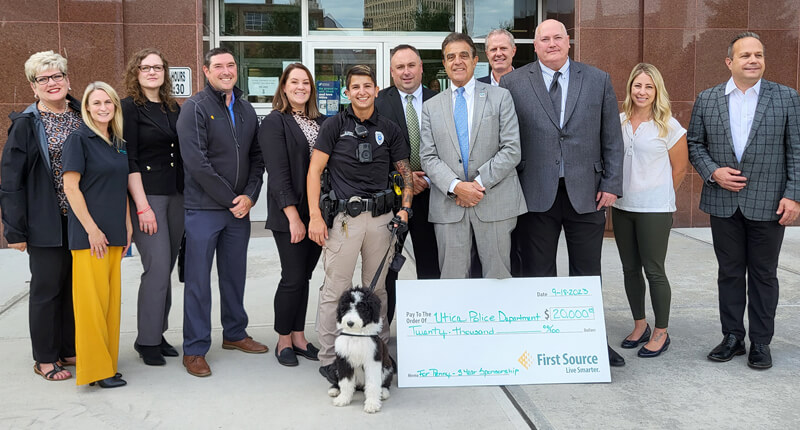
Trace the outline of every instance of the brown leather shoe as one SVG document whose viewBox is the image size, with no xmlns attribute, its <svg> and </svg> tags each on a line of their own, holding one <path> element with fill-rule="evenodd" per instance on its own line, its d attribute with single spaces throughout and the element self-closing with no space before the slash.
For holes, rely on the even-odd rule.
<svg viewBox="0 0 800 430">
<path fill-rule="evenodd" d="M 186 368 L 188 373 L 194 376 L 201 377 L 205 377 L 211 375 L 211 371 L 209 366 L 204 357 L 200 355 L 184 355 L 183 360 L 183 364 Z"/>
<path fill-rule="evenodd" d="M 231 341 L 223 340 L 222 347 L 224 349 L 237 349 L 244 352 L 249 353 L 259 354 L 268 352 L 268 347 L 252 339 L 252 337 L 248 336 L 238 341 Z"/>
</svg>

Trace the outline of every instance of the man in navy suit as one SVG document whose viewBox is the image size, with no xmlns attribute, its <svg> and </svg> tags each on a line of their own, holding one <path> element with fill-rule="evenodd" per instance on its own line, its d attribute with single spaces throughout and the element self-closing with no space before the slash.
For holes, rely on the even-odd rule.
<svg viewBox="0 0 800 430">
<path fill-rule="evenodd" d="M 504 29 L 494 29 L 486 36 L 485 52 L 491 67 L 491 71 L 489 75 L 476 80 L 480 82 L 498 86 L 502 76 L 507 74 L 515 69 L 512 64 L 516 49 L 514 38 L 510 32 Z"/>
<path fill-rule="evenodd" d="M 750 348 L 748 364 L 752 369 L 767 369 L 773 365 L 769 346 L 774 332 L 774 319 L 778 302 L 777 266 L 785 228 L 796 220 L 800 211 L 800 101 L 794 89 L 762 79 L 765 67 L 764 47 L 757 34 L 747 31 L 736 36 L 730 44 L 725 62 L 731 72 L 731 78 L 726 82 L 701 92 L 696 99 L 687 135 L 691 161 L 704 182 L 699 209 L 709 213 L 714 248 L 718 262 L 718 282 L 720 317 L 724 340 L 707 355 L 710 360 L 724 362 L 745 353 L 744 311 L 748 309 Z"/>
<path fill-rule="evenodd" d="M 430 182 L 421 168 L 419 155 L 420 125 L 423 102 L 434 96 L 436 92 L 422 86 L 423 64 L 418 50 L 410 45 L 402 44 L 390 51 L 390 71 L 394 85 L 379 92 L 374 106 L 377 112 L 398 124 L 402 130 L 411 149 L 410 161 L 414 182 L 413 186 L 414 216 L 408 221 L 416 263 L 417 279 L 438 279 L 440 275 L 437 246 L 433 225 L 428 220 L 428 212 L 430 189 Z M 389 269 L 386 279 L 387 301 L 387 324 L 391 323 L 394 314 L 397 273 Z M 398 241 L 398 246 L 401 251 L 405 238 L 405 234 Z"/>
</svg>

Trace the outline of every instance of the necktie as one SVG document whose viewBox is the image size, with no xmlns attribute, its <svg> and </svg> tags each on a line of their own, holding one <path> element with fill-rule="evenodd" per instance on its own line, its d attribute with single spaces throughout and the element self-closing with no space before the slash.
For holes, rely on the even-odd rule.
<svg viewBox="0 0 800 430">
<path fill-rule="evenodd" d="M 422 170 L 421 166 L 419 153 L 420 141 L 420 133 L 418 115 L 413 105 L 414 95 L 406 95 L 406 105 L 405 114 L 411 152 L 409 157 L 410 165 L 412 171 L 418 171 Z"/>
<path fill-rule="evenodd" d="M 556 116 L 556 118 L 559 122 L 559 127 L 561 126 L 560 121 L 561 123 L 561 101 L 562 97 L 561 88 L 558 82 L 558 80 L 561 75 L 560 71 L 556 71 L 553 77 L 551 85 L 549 89 L 549 94 Z"/>
<path fill-rule="evenodd" d="M 465 175 L 463 179 L 469 181 L 468 168 L 469 146 L 469 138 L 468 117 L 466 100 L 463 94 L 464 92 L 464 87 L 461 87 L 456 90 L 457 94 L 454 111 L 454 120 L 460 148 L 462 161 Z"/>
</svg>

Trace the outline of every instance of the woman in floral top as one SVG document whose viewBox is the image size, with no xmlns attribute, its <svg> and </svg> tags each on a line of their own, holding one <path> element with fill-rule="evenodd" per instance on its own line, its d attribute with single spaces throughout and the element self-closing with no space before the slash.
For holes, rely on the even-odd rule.
<svg viewBox="0 0 800 430">
<path fill-rule="evenodd" d="M 69 135 L 81 126 L 80 103 L 68 94 L 70 87 L 67 71 L 67 59 L 52 51 L 34 53 L 25 63 L 25 73 L 37 101 L 22 112 L 11 114 L 12 124 L 3 153 L 0 188 L 0 202 L 5 236 L 10 248 L 28 252 L 31 274 L 29 308 L 29 322 L 35 372 L 50 381 L 71 379 L 72 373 L 63 366 L 75 365 L 75 336 L 71 277 L 72 259 L 67 241 L 67 216 L 68 206 L 63 187 L 61 153 L 63 144 Z"/>
<path fill-rule="evenodd" d="M 280 79 L 273 103 L 274 110 L 262 121 L 258 137 L 268 174 L 267 186 L 268 212 L 266 228 L 272 230 L 281 262 L 281 277 L 274 300 L 275 326 L 279 338 L 275 353 L 279 363 L 286 366 L 298 366 L 297 354 L 316 362 L 318 349 L 306 340 L 304 331 L 310 279 L 321 253 L 321 248 L 307 237 L 307 227 L 309 220 L 309 211 L 305 193 L 310 154 L 316 140 L 320 125 L 325 118 L 317 110 L 315 84 L 309 70 L 299 62 L 286 67 Z"/>
</svg>

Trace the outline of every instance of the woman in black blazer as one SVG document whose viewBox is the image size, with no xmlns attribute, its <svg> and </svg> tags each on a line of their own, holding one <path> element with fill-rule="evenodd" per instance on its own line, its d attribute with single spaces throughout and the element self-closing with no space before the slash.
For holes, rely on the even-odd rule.
<svg viewBox="0 0 800 430">
<path fill-rule="evenodd" d="M 176 129 L 179 107 L 172 95 L 172 84 L 169 76 L 168 63 L 161 52 L 155 49 L 143 49 L 133 55 L 127 66 L 125 85 L 129 96 L 122 101 L 124 124 L 124 137 L 126 141 L 129 161 L 128 189 L 132 200 L 131 215 L 134 226 L 133 237 L 144 268 L 138 293 L 137 322 L 138 334 L 134 347 L 147 365 L 166 365 L 165 356 L 178 356 L 178 352 L 162 336 L 168 327 L 168 318 L 171 305 L 171 273 L 176 261 L 184 229 L 183 194 L 183 171 Z"/>
<path fill-rule="evenodd" d="M 280 365 L 293 366 L 298 365 L 297 354 L 316 362 L 318 349 L 306 340 L 304 331 L 310 279 L 320 256 L 321 248 L 307 237 L 309 214 L 305 191 L 310 155 L 321 124 L 325 118 L 317 110 L 315 84 L 310 71 L 300 63 L 293 63 L 284 70 L 273 103 L 274 110 L 262 121 L 258 135 L 268 174 L 268 218 L 265 227 L 272 230 L 281 262 L 281 277 L 274 300 L 275 329 L 280 336 L 275 352 Z"/>
<path fill-rule="evenodd" d="M 67 138 L 81 126 L 80 102 L 69 95 L 70 83 L 67 74 L 67 59 L 52 51 L 34 53 L 25 63 L 25 73 L 36 100 L 21 113 L 11 113 L 12 123 L 3 152 L 0 174 L 0 205 L 2 209 L 3 233 L 11 248 L 28 253 L 31 278 L 29 289 L 29 325 L 34 361 L 34 371 L 49 382 L 70 379 L 73 374 L 62 366 L 75 366 L 75 334 L 72 285 L 72 258 L 68 244 L 67 202 L 63 187 L 62 166 L 62 147 Z"/>
</svg>

